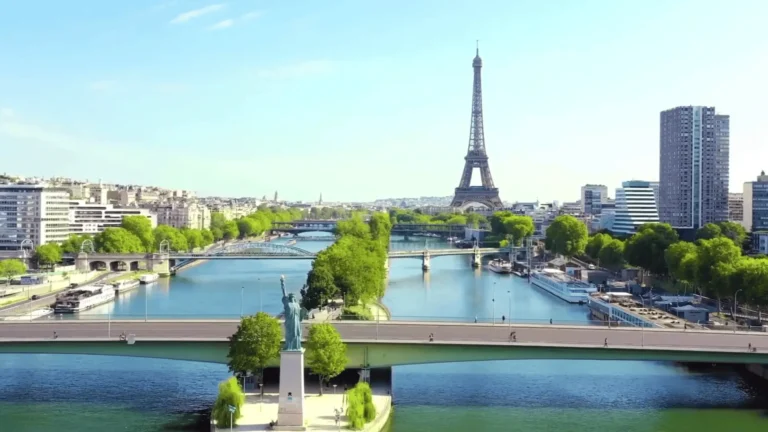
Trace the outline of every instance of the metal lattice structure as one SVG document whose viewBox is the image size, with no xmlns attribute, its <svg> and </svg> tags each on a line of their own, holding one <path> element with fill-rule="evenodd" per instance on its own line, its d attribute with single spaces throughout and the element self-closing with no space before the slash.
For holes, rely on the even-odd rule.
<svg viewBox="0 0 768 432">
<path fill-rule="evenodd" d="M 315 254 L 306 250 L 293 246 L 268 242 L 242 242 L 226 246 L 223 248 L 211 251 L 205 255 L 219 256 L 234 255 L 258 255 L 281 256 L 314 256 Z"/>
<path fill-rule="evenodd" d="M 455 190 L 455 194 L 451 204 L 452 207 L 461 207 L 471 203 L 477 203 L 485 205 L 491 208 L 498 208 L 503 206 L 499 196 L 498 188 L 495 187 L 490 171 L 484 138 L 484 131 L 482 101 L 482 87 L 481 78 L 482 60 L 479 55 L 479 47 L 473 62 L 474 74 L 470 134 L 467 153 L 465 157 L 465 164 L 459 186 Z M 482 186 L 471 186 L 472 175 L 475 168 L 480 170 Z"/>
</svg>

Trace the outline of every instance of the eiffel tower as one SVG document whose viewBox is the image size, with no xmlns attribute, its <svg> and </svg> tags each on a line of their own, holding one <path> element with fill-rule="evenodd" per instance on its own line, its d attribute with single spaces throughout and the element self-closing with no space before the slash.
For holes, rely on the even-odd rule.
<svg viewBox="0 0 768 432">
<path fill-rule="evenodd" d="M 461 207 L 470 203 L 478 203 L 493 208 L 503 208 L 498 189 L 494 185 L 489 166 L 484 139 L 481 75 L 482 61 L 479 55 L 479 46 L 472 64 L 474 71 L 472 110 L 470 133 L 467 155 L 465 157 L 465 164 L 460 183 L 456 190 L 450 207 Z M 474 168 L 479 168 L 482 182 L 482 186 L 470 186 Z"/>
</svg>

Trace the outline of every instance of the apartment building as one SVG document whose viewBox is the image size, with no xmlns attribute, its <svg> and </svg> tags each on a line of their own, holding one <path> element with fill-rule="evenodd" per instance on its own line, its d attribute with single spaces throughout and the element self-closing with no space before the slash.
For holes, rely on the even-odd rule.
<svg viewBox="0 0 768 432">
<path fill-rule="evenodd" d="M 602 204 L 606 202 L 608 198 L 608 188 L 604 185 L 588 184 L 581 187 L 581 212 L 586 215 L 598 215 L 601 214 Z"/>
<path fill-rule="evenodd" d="M 0 186 L 0 250 L 10 250 L 19 249 L 25 240 L 30 240 L 33 247 L 52 242 L 62 242 L 69 236 L 68 206 L 69 200 L 69 193 L 67 189 L 51 187 L 45 184 L 8 184 Z"/>
<path fill-rule="evenodd" d="M 743 224 L 744 216 L 743 205 L 744 207 L 743 193 L 728 193 L 728 220 L 736 223 Z"/>
<path fill-rule="evenodd" d="M 622 187 L 616 189 L 616 204 L 615 215 L 611 231 L 618 234 L 631 234 L 635 232 L 639 226 L 648 223 L 658 222 L 659 218 L 654 189 L 653 182 L 633 180 L 622 183 Z"/>
<path fill-rule="evenodd" d="M 743 220 L 742 224 L 747 231 L 754 232 L 768 231 L 768 177 L 763 170 L 754 182 L 745 182 L 743 188 Z"/>
<path fill-rule="evenodd" d="M 149 207 L 157 216 L 157 224 L 172 226 L 178 228 L 203 229 L 209 229 L 211 220 L 211 211 L 204 205 L 197 202 L 189 201 L 176 201 L 174 202 L 162 203 L 154 204 Z"/>
<path fill-rule="evenodd" d="M 664 111 L 660 115 L 660 163 L 659 212 L 660 220 L 680 229 L 695 230 L 708 223 L 722 222 L 728 220 L 729 142 L 729 116 L 716 114 L 714 107 L 694 106 L 683 106 Z"/>
<path fill-rule="evenodd" d="M 143 216 L 149 219 L 153 228 L 157 226 L 157 216 L 147 209 L 137 208 L 125 208 L 115 207 L 110 204 L 101 204 L 93 203 L 82 200 L 70 200 L 68 204 L 69 206 L 68 218 L 69 224 L 69 232 L 72 234 L 95 234 L 104 231 L 105 228 L 112 227 L 118 227 L 122 224 L 122 219 L 127 216 Z"/>
</svg>

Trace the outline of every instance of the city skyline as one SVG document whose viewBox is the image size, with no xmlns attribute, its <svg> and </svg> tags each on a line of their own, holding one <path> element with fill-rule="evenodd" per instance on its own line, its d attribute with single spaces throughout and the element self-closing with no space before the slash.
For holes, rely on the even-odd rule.
<svg viewBox="0 0 768 432">
<path fill-rule="evenodd" d="M 452 193 L 465 156 L 470 116 L 471 61 L 477 38 L 483 55 L 485 130 L 496 184 L 504 201 L 575 201 L 581 184 L 605 184 L 611 192 L 629 179 L 659 181 L 659 112 L 679 106 L 714 106 L 731 117 L 730 192 L 738 192 L 763 169 L 768 156 L 768 133 L 760 122 L 763 102 L 768 96 L 768 63 L 761 54 L 768 48 L 768 37 L 760 30 L 768 5 L 753 0 L 731 5 L 685 1 L 645 5 L 627 14 L 627 7 L 603 2 L 519 4 L 491 1 L 452 6 L 430 1 L 417 4 L 392 2 L 386 7 L 343 2 L 328 6 L 306 5 L 299 13 L 290 5 L 257 4 L 245 0 L 219 3 L 140 1 L 129 4 L 97 4 L 85 15 L 67 5 L 29 2 L 7 6 L 0 21 L 0 129 L 1 171 L 30 176 L 60 176 L 191 190 L 207 196 L 268 196 L 275 190 L 288 199 L 315 201 L 321 191 L 331 201 L 369 201 L 384 197 L 448 196 Z"/>
</svg>

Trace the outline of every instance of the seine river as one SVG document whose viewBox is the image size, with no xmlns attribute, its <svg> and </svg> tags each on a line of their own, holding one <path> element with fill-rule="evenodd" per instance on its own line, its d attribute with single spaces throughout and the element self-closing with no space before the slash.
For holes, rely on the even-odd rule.
<svg viewBox="0 0 768 432">
<path fill-rule="evenodd" d="M 695 370 L 669 363 L 602 361 L 552 361 L 500 361 L 396 367 L 393 374 L 396 407 L 388 430 L 395 432 L 416 431 L 614 431 L 641 432 L 680 431 L 768 431 L 768 399 L 733 371 L 703 367 Z M 0 417 L 3 431 L 21 432 L 76 431 L 204 431 L 204 414 L 215 398 L 217 383 L 228 376 L 226 366 L 191 362 L 112 357 L 52 355 L 0 355 Z M 389 285 L 384 301 L 396 319 L 420 318 L 463 320 L 505 315 L 517 321 L 563 321 L 588 323 L 586 307 L 567 304 L 514 277 L 470 269 L 467 257 L 433 257 L 431 272 L 422 274 L 420 260 L 392 260 Z M 279 313 L 279 275 L 285 274 L 289 290 L 297 292 L 305 280 L 309 261 L 212 261 L 187 270 L 148 289 L 141 288 L 109 304 L 88 312 L 91 317 L 112 316 L 238 317 L 241 311 Z M 425 247 L 423 241 L 394 241 L 393 249 L 416 249 Z M 318 251 L 330 243 L 319 241 L 302 241 L 297 246 Z M 430 248 L 441 246 L 433 240 Z"/>
</svg>

